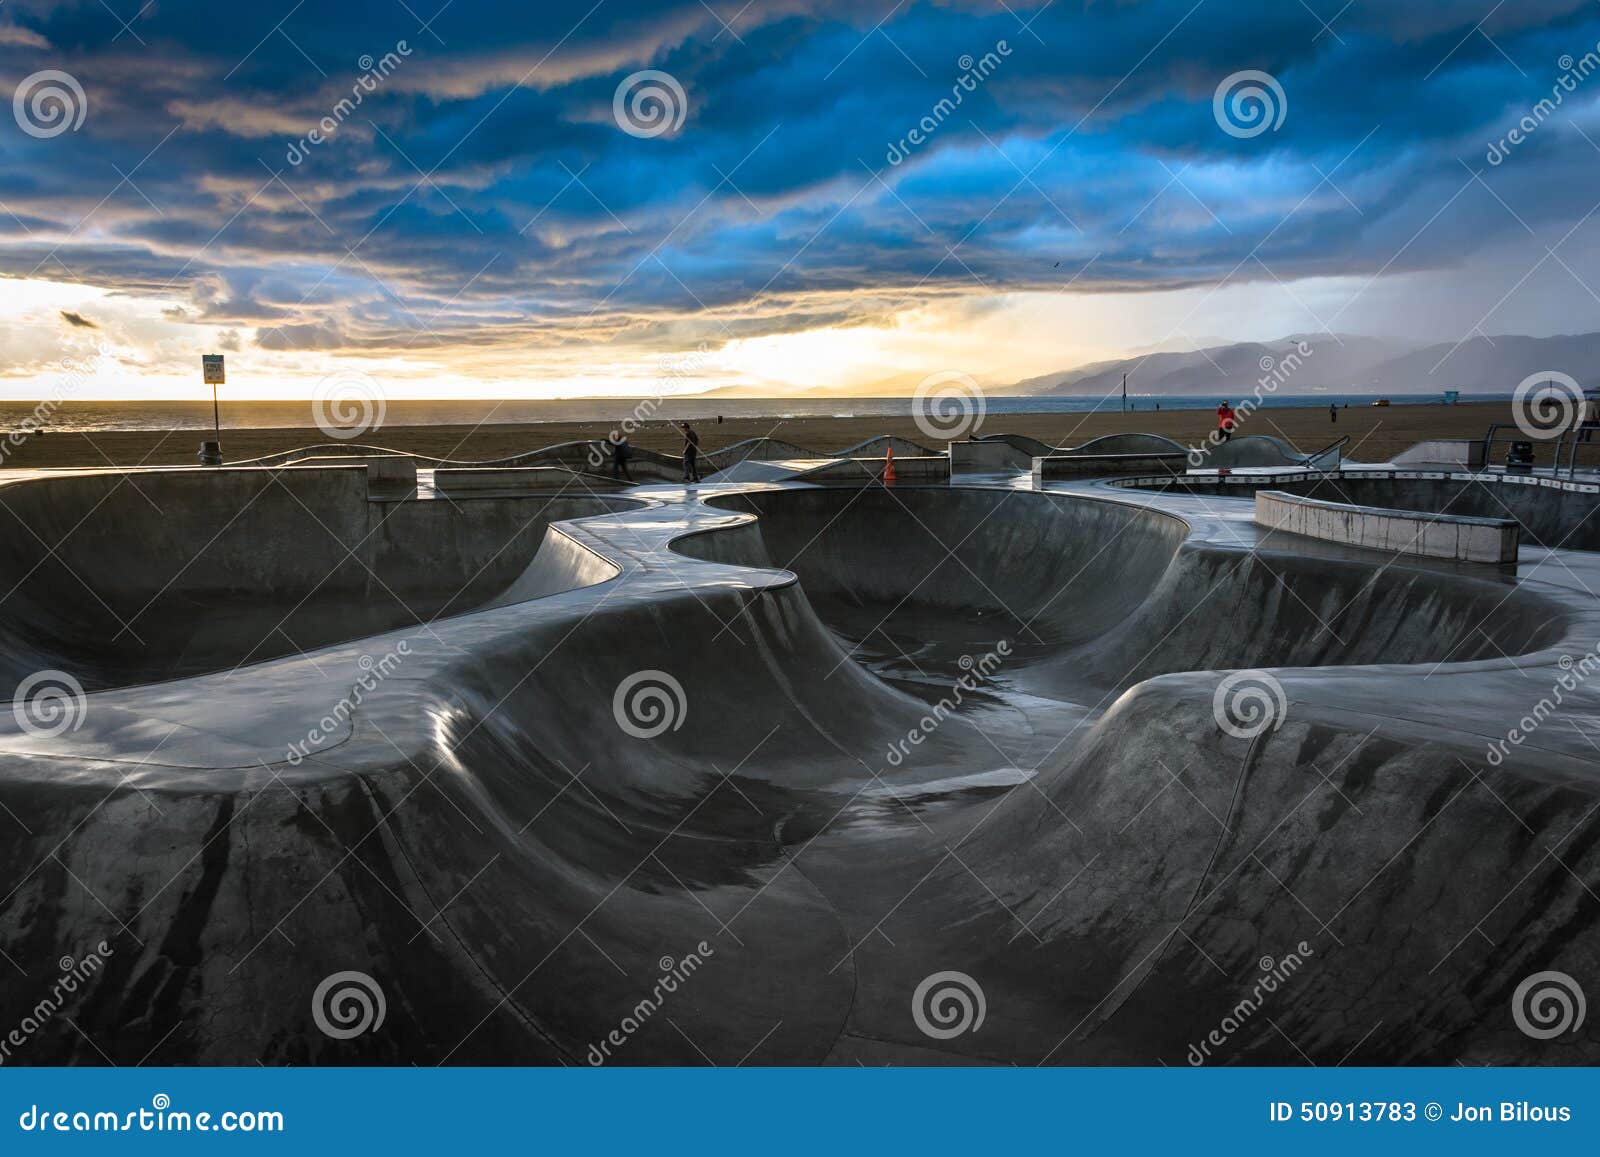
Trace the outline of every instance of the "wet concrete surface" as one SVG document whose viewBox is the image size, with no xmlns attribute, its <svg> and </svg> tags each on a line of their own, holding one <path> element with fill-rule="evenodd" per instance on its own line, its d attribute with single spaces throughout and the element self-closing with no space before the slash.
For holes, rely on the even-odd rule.
<svg viewBox="0 0 1600 1157">
<path fill-rule="evenodd" d="M 1523 980 L 1553 970 L 1592 987 L 1596 979 L 1600 701 L 1590 661 L 1600 635 L 1600 555 L 1526 546 L 1516 567 L 1465 569 L 1260 532 L 1246 500 L 975 475 L 941 487 L 813 486 L 777 480 L 373 503 L 348 469 L 74 474 L 0 485 L 0 504 L 21 524 L 0 564 L 11 685 L 45 671 L 75 679 L 85 692 L 0 716 L 0 828 L 7 829 L 0 1026 L 35 1022 L 6 1063 L 757 1064 L 1596 1063 L 1600 1042 L 1591 1023 L 1540 1039 L 1512 1015 Z M 383 1017 L 329 1008 L 326 981 L 352 973 L 382 997 Z M 101 963 L 41 1018 L 63 961 Z"/>
</svg>

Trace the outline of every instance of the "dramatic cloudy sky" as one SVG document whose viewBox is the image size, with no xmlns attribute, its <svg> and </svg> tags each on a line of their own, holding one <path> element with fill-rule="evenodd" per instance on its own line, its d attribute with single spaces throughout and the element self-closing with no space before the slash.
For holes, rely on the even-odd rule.
<svg viewBox="0 0 1600 1157">
<path fill-rule="evenodd" d="M 554 396 L 742 383 L 788 388 L 874 382 L 947 369 L 1001 382 L 1144 348 L 1328 330 L 1454 341 L 1472 332 L 1547 334 L 1600 328 L 1600 66 L 1597 0 L 1054 0 L 538 0 L 299 0 L 0 0 L 0 150 L 0 391 L 36 396 L 67 359 L 94 356 L 97 392 L 183 397 L 198 391 L 198 353 L 226 350 L 236 393 L 303 395 L 325 374 L 359 367 L 395 393 Z M 1214 100 L 1225 80 L 1247 69 L 1269 75 L 1268 107 Z M 656 135 L 625 98 L 641 84 L 665 93 L 672 123 Z"/>
</svg>

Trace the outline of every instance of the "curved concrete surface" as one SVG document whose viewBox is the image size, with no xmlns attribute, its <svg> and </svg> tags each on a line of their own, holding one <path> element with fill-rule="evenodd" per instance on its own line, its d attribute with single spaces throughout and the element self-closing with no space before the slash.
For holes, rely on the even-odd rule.
<svg viewBox="0 0 1600 1157">
<path fill-rule="evenodd" d="M 200 480 L 189 469 L 37 478 L 0 487 L 0 507 L 12 532 L 0 537 L 0 591 L 6 594 L 0 624 L 0 692 L 9 697 L 23 677 L 40 669 L 65 668 L 90 690 L 226 669 L 471 610 L 506 589 L 528 567 L 552 522 L 633 505 L 629 500 L 580 492 L 513 498 L 473 498 L 447 503 L 369 501 L 366 472 L 361 466 L 280 470 L 223 469 Z"/>
<path fill-rule="evenodd" d="M 472 610 L 213 674 L 96 691 L 61 732 L 0 718 L 0 802 L 8 829 L 0 945 L 22 975 L 0 990 L 0 1021 L 28 1016 L 59 965 L 105 941 L 105 964 L 6 1063 L 1000 1063 L 1195 1063 L 1283 1063 L 1595 1063 L 1596 1025 L 1544 1041 L 1518 1031 L 1507 1004 L 1525 976 L 1550 969 L 1595 979 L 1600 789 L 1600 690 L 1579 679 L 1556 713 L 1492 759 L 1485 752 L 1600 635 L 1597 559 L 1568 550 L 1484 577 L 1309 544 L 1262 546 L 1244 501 L 1077 485 L 1041 492 L 1013 488 L 751 485 L 638 489 L 629 505 L 545 525 L 540 548 L 473 589 Z M 251 481 L 192 471 L 60 478 L 0 490 L 64 522 L 94 487 L 123 527 L 119 550 L 186 525 L 144 515 L 139 495 L 250 517 Z M 415 499 L 402 506 L 435 567 L 461 577 L 495 511 Z M 359 971 L 384 994 L 383 1024 L 332 1035 L 312 998 L 327 977 Z M 978 1031 L 934 1032 L 915 994 L 950 972 L 984 996 Z M 1254 732 L 1230 698 L 1239 669 L 1280 703 Z M 192 539 L 170 548 L 206 574 L 243 555 L 232 545 L 214 561 Z M 341 471 L 298 497 L 331 504 Z M 303 566 L 263 557 L 258 580 Z M 1263 969 L 1288 977 L 1262 997 Z"/>
<path fill-rule="evenodd" d="M 1201 446 L 1195 457 L 1203 460 L 1192 463 L 1198 468 L 1212 469 L 1227 468 L 1250 468 L 1286 466 L 1338 467 L 1341 452 L 1336 448 L 1323 452 L 1303 453 L 1284 440 L 1271 435 L 1237 435 L 1219 446 Z"/>
</svg>

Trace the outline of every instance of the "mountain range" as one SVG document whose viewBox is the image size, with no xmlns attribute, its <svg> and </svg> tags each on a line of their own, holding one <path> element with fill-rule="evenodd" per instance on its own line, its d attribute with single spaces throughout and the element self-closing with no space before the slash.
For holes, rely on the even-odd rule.
<svg viewBox="0 0 1600 1157">
<path fill-rule="evenodd" d="M 1564 372 L 1586 386 L 1596 377 L 1592 367 L 1600 362 L 1600 333 L 1539 338 L 1522 336 L 1476 337 L 1457 343 L 1422 344 L 1353 335 L 1294 335 L 1271 342 L 1239 342 L 1183 352 L 1162 352 L 1104 362 L 985 389 L 990 394 L 1100 396 L 1120 392 L 1123 373 L 1127 374 L 1130 395 L 1245 394 L 1265 379 L 1283 392 L 1411 394 L 1456 390 L 1465 393 L 1508 393 L 1530 375 L 1545 372 Z"/>
<path fill-rule="evenodd" d="M 1587 387 L 1600 378 L 1600 332 L 1547 337 L 1479 336 L 1456 343 L 1417 343 L 1399 339 L 1323 333 L 1294 335 L 1271 341 L 1209 344 L 1202 348 L 1162 349 L 1041 375 L 1008 384 L 983 382 L 985 393 L 994 396 L 1111 396 L 1120 392 L 1123 373 L 1127 374 L 1129 395 L 1247 395 L 1264 379 L 1277 382 L 1274 389 L 1285 393 L 1423 394 L 1455 390 L 1464 393 L 1509 393 L 1530 374 L 1561 371 Z M 818 388 L 800 392 L 805 397 L 894 397 L 911 395 L 924 375 L 911 372 L 851 387 Z M 772 389 L 737 386 L 713 390 L 709 394 L 737 397 L 772 397 Z"/>
</svg>

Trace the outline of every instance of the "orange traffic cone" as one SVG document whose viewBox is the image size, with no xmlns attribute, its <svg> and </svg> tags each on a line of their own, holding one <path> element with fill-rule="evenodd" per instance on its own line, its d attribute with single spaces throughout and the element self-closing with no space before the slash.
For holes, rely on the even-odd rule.
<svg viewBox="0 0 1600 1157">
<path fill-rule="evenodd" d="M 884 485 L 893 485 L 897 480 L 896 473 L 894 467 L 894 454 L 892 445 L 887 448 L 885 469 L 882 476 L 882 481 Z"/>
</svg>

